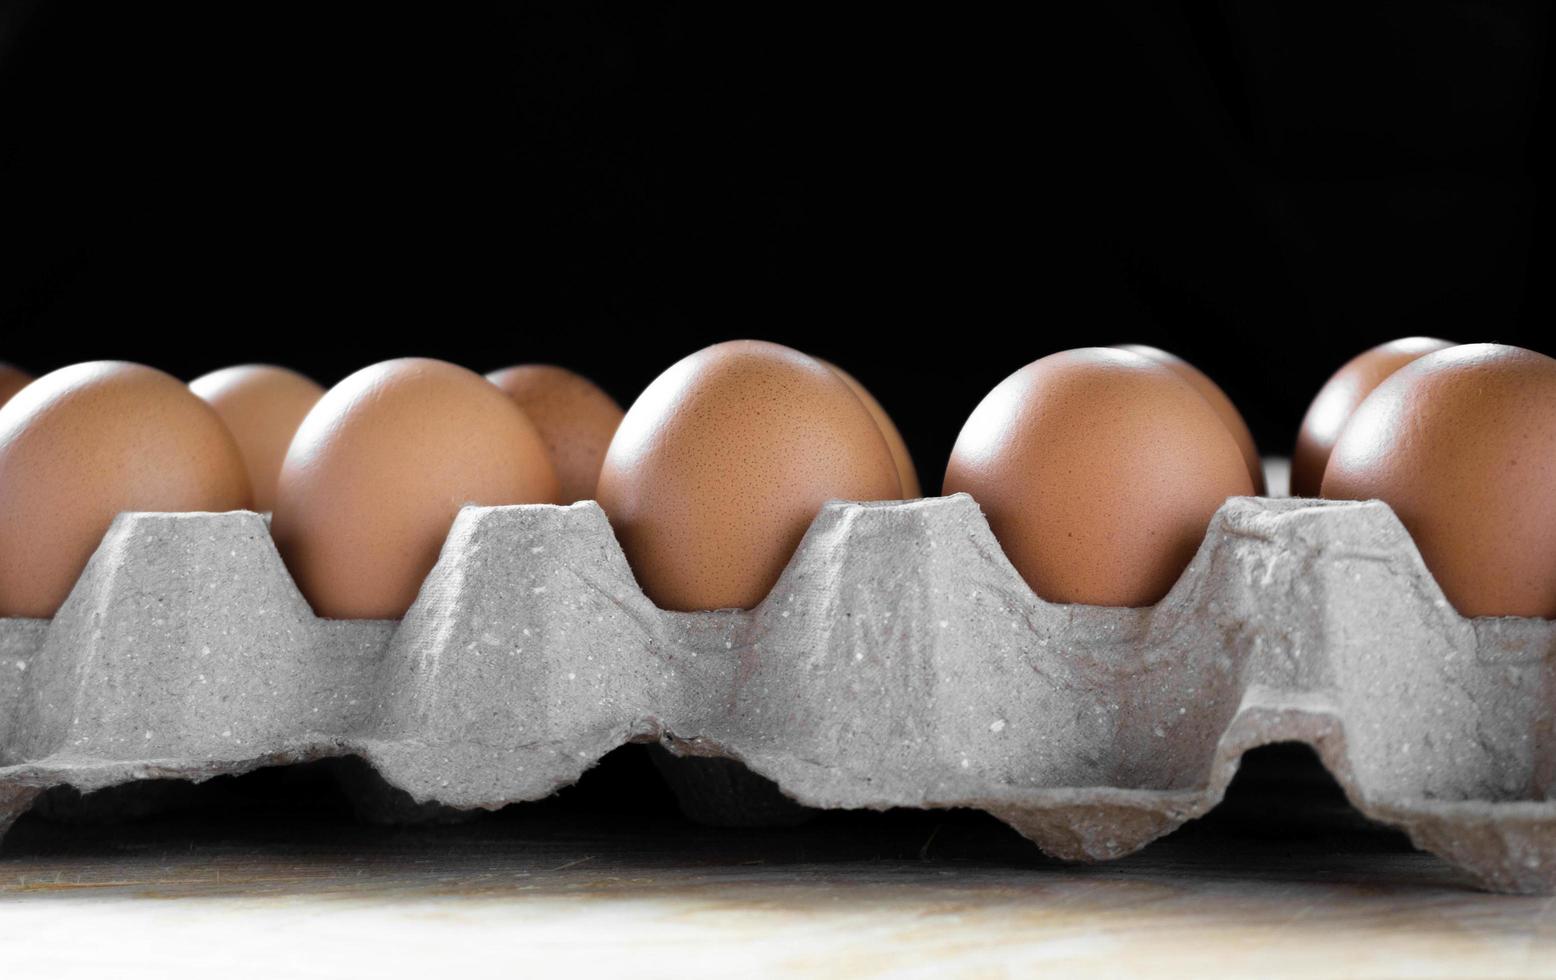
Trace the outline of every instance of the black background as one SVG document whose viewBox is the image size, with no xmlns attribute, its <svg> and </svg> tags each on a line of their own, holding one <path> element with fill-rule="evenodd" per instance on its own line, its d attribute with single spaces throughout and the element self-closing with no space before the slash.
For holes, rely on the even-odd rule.
<svg viewBox="0 0 1556 980">
<path fill-rule="evenodd" d="M 292 365 L 328 384 L 361 365 L 404 353 L 444 357 L 482 371 L 529 360 L 560 362 L 596 379 L 625 404 L 662 368 L 705 343 L 747 335 L 785 342 L 841 363 L 873 389 L 904 431 L 933 492 L 960 423 L 991 385 L 1030 360 L 1064 347 L 1134 341 L 1171 348 L 1215 376 L 1243 409 L 1265 451 L 1286 452 L 1306 403 L 1336 364 L 1368 345 L 1414 332 L 1551 349 L 1551 102 L 1543 66 L 1549 19 L 1544 2 L 1091 3 L 987 8 L 788 3 L 284 4 L 0 0 L 0 357 L 36 372 L 99 356 L 141 360 L 185 377 L 252 359 Z"/>
</svg>

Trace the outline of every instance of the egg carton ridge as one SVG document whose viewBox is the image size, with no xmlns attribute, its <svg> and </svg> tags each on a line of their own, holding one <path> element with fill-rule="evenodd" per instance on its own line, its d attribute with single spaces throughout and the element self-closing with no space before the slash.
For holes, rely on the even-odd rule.
<svg viewBox="0 0 1556 980">
<path fill-rule="evenodd" d="M 962 495 L 902 503 L 832 503 L 823 508 L 771 593 L 752 611 L 662 612 L 644 596 L 597 505 L 466 508 L 403 621 L 331 621 L 315 617 L 282 565 L 262 517 L 250 513 L 121 515 L 54 620 L 0 620 L 0 813 L 12 819 L 54 784 L 89 790 L 152 777 L 200 779 L 271 764 L 358 754 L 412 798 L 470 809 L 548 796 L 625 741 L 659 741 L 674 752 L 735 758 L 802 804 L 823 808 L 977 806 L 1005 820 L 1052 855 L 1093 861 L 1125 855 L 1216 805 L 1246 749 L 1289 739 L 1312 744 L 1356 806 L 1503 891 L 1547 892 L 1556 884 L 1556 753 L 1552 730 L 1556 626 L 1541 620 L 1460 618 L 1444 599 L 1403 527 L 1384 504 L 1234 498 L 1219 510 L 1197 555 L 1166 598 L 1146 609 L 1059 605 L 1036 598 L 1004 556 L 973 499 Z"/>
</svg>

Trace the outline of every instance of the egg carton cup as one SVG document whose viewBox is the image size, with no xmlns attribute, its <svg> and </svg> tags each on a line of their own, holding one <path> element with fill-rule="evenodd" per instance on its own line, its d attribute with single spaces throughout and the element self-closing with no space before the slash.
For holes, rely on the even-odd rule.
<svg viewBox="0 0 1556 980">
<path fill-rule="evenodd" d="M 752 611 L 665 612 L 644 597 L 598 505 L 465 508 L 413 606 L 401 622 L 320 620 L 298 592 L 259 514 L 122 514 L 54 620 L 0 619 L 0 824 L 8 823 L 55 785 L 90 791 L 158 777 L 191 780 L 325 757 L 359 756 L 419 807 L 490 808 L 551 795 L 624 742 L 657 742 L 676 756 L 736 761 L 796 803 L 819 808 L 972 807 L 988 811 L 1058 858 L 1100 861 L 1126 855 L 1214 807 L 1249 748 L 1286 740 L 1311 744 L 1356 807 L 1500 891 L 1546 893 L 1556 886 L 1555 624 L 1538 619 L 1464 619 L 1447 603 L 1398 518 L 1382 503 L 1232 498 L 1216 513 L 1196 557 L 1160 604 L 1138 609 L 1051 604 L 1035 596 L 1004 555 L 975 501 L 961 495 L 908 502 L 827 504 L 766 600 Z M 732 763 L 709 763 L 700 777 L 716 811 L 745 794 Z"/>
</svg>

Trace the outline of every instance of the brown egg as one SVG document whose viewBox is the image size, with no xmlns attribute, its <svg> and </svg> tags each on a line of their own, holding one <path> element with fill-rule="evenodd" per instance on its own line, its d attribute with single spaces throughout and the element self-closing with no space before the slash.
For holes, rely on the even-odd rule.
<svg viewBox="0 0 1556 980">
<path fill-rule="evenodd" d="M 276 482 L 291 439 L 308 412 L 324 393 L 324 389 L 314 381 L 294 371 L 269 365 L 243 365 L 218 370 L 191 381 L 189 388 L 214 408 L 233 435 L 243 456 L 253 493 L 255 509 L 262 511 L 273 511 Z"/>
<path fill-rule="evenodd" d="M 1253 493 L 1252 479 L 1236 442 L 1210 404 L 1168 366 L 1138 354 L 1112 348 L 1087 348 L 1052 354 L 1022 368 L 988 394 L 970 416 L 957 439 L 945 477 L 944 493 L 968 492 L 979 502 L 1007 556 L 1037 595 L 1052 602 L 1141 607 L 1155 603 L 1169 591 L 1199 547 L 1211 517 L 1228 497 Z"/>
<path fill-rule="evenodd" d="M 688 610 L 755 606 L 768 594 L 824 501 L 896 499 L 901 491 L 893 458 L 872 416 L 843 380 L 819 361 L 784 346 L 758 341 L 736 341 L 714 345 L 682 359 L 658 377 L 629 409 L 610 446 L 599 480 L 598 498 L 645 593 L 663 609 Z"/>
<path fill-rule="evenodd" d="M 272 528 L 276 544 L 301 590 L 319 615 L 331 618 L 399 618 L 410 607 L 439 554 L 455 516 L 463 506 L 557 502 L 558 483 L 538 431 L 510 399 L 478 374 L 440 360 L 409 358 L 379 363 L 354 373 L 329 390 L 306 416 L 288 451 L 279 479 Z"/>
<path fill-rule="evenodd" d="M 1399 369 L 1424 355 L 1453 346 L 1451 342 L 1427 337 L 1408 337 L 1373 347 L 1350 360 L 1329 378 L 1311 404 L 1302 422 L 1292 459 L 1290 475 L 1291 495 L 1295 497 L 1315 497 L 1319 494 L 1329 454 L 1351 414 L 1378 385 Z"/>
<path fill-rule="evenodd" d="M 899 431 L 884 409 L 868 390 L 854 377 L 836 365 L 817 358 L 846 382 L 873 417 L 892 455 L 901 486 L 902 499 L 915 499 L 923 496 L 914 464 L 905 442 Z"/>
<path fill-rule="evenodd" d="M 1266 489 L 1262 461 L 1251 432 L 1241 414 L 1223 390 L 1205 374 L 1188 362 L 1166 351 L 1148 345 L 1124 344 L 1117 348 L 1136 353 L 1168 366 L 1205 398 L 1221 419 L 1235 440 L 1248 468 L 1256 494 L 1264 494 Z"/>
<path fill-rule="evenodd" d="M 1388 503 L 1407 528 L 1448 600 L 1464 616 L 1556 617 L 1556 383 L 1556 359 L 1519 348 L 1489 343 L 1450 347 L 1421 357 L 1390 375 L 1368 395 L 1350 417 L 1330 455 L 1322 483 L 1323 497 L 1338 499 L 1379 499 Z"/>
<path fill-rule="evenodd" d="M 2 406 L 14 395 L 33 380 L 31 376 L 20 370 L 8 364 L 0 363 L 0 406 Z"/>
<path fill-rule="evenodd" d="M 543 438 L 560 483 L 562 503 L 593 499 L 604 455 L 624 413 L 618 404 L 598 386 L 576 373 L 552 365 L 521 365 L 490 373 L 486 378 L 507 393 L 533 422 Z"/>
<path fill-rule="evenodd" d="M 175 378 L 151 368 L 123 362 L 90 362 L 63 368 L 37 379 L 0 408 L 0 616 L 51 617 L 61 605 L 116 515 L 126 511 L 226 511 L 250 507 L 250 492 L 239 449 L 215 412 Z"/>
</svg>

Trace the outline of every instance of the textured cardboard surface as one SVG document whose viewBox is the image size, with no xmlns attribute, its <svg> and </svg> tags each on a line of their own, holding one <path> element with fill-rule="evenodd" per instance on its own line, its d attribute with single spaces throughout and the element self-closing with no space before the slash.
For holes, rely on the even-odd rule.
<svg viewBox="0 0 1556 980">
<path fill-rule="evenodd" d="M 1283 739 L 1312 743 L 1355 804 L 1503 891 L 1549 891 L 1556 882 L 1555 740 L 1552 733 L 1556 625 L 1541 620 L 1463 620 L 1444 600 L 1400 523 L 1383 504 L 1237 498 L 1221 508 L 1198 555 L 1168 597 L 1149 610 L 1062 606 L 1036 599 L 1004 557 L 972 499 L 960 496 L 903 503 L 827 505 L 766 602 L 750 612 L 663 613 L 642 596 L 598 506 L 471 508 L 461 514 L 416 604 L 401 623 L 319 621 L 295 589 L 258 514 L 122 516 L 54 621 L 0 620 L 0 811 L 13 818 L 53 784 L 89 790 L 161 775 L 197 779 L 283 762 L 355 753 L 416 800 L 483 808 L 549 795 L 625 740 L 658 740 L 677 754 L 737 759 L 800 803 L 816 807 L 977 806 L 1006 820 L 1052 855 L 1099 860 L 1127 854 L 1215 805 L 1247 748 Z"/>
</svg>

